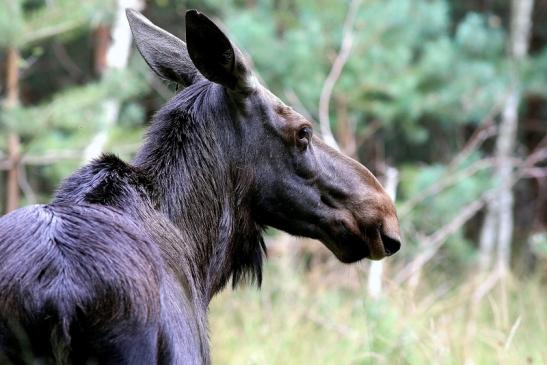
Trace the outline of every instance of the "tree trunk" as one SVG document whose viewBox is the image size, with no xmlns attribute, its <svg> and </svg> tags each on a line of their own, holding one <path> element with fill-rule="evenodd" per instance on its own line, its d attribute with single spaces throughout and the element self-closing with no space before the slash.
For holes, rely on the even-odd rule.
<svg viewBox="0 0 547 365">
<path fill-rule="evenodd" d="M 368 280 L 368 290 L 369 296 L 373 298 L 377 298 L 381 296 L 382 292 L 382 280 L 384 265 L 384 261 L 372 261 L 370 265 Z M 396 191 L 398 183 L 398 171 L 396 168 L 389 166 L 385 166 L 385 172 L 384 187 L 386 191 L 392 200 L 395 201 L 396 197 Z"/>
<path fill-rule="evenodd" d="M 116 69 L 121 70 L 127 67 L 128 60 L 131 47 L 132 37 L 125 13 L 125 8 L 131 8 L 139 10 L 143 8 L 143 0 L 118 0 L 118 5 L 116 17 L 111 33 L 111 41 L 106 52 L 106 57 L 103 56 L 104 49 L 107 45 L 105 41 L 105 31 L 104 26 L 99 26 L 96 33 L 97 40 L 96 61 L 96 68 L 99 73 L 103 73 L 109 69 Z M 92 139 L 84 152 L 84 162 L 88 162 L 102 153 L 108 139 L 109 130 L 116 122 L 118 118 L 120 109 L 120 102 L 115 99 L 110 99 L 103 102 L 103 117 L 100 130 Z"/>
<path fill-rule="evenodd" d="M 357 147 L 355 124 L 350 119 L 346 97 L 344 96 L 335 97 L 336 113 L 336 140 L 339 142 L 343 152 L 353 158 L 357 159 Z"/>
<path fill-rule="evenodd" d="M 518 116 L 518 111 L 521 95 L 521 88 L 518 71 L 518 66 L 526 56 L 528 51 L 529 37 L 532 21 L 533 0 L 512 0 L 511 34 L 508 48 L 511 65 L 511 83 L 505 103 L 500 124 L 499 133 L 496 143 L 496 152 L 497 165 L 493 176 L 501 186 L 496 190 L 494 199 L 489 203 L 481 234 L 480 251 L 480 265 L 483 270 L 488 270 L 491 265 L 494 248 L 496 246 L 496 267 L 505 272 L 509 267 L 511 256 L 511 244 L 513 232 L 513 203 L 514 199 L 512 190 L 513 166 L 511 161 L 517 138 Z"/>
<path fill-rule="evenodd" d="M 107 54 L 110 42 L 110 31 L 109 27 L 104 24 L 102 24 L 97 27 L 93 33 L 94 39 L 94 65 L 95 71 L 97 75 L 102 76 L 107 67 Z"/>
<path fill-rule="evenodd" d="M 6 202 L 6 214 L 18 208 L 20 199 L 19 182 L 19 173 L 18 175 L 20 158 L 20 143 L 19 136 L 15 133 L 10 133 L 8 137 L 8 157 L 10 164 L 10 168 L 7 175 Z"/>
<path fill-rule="evenodd" d="M 10 164 L 10 168 L 7 173 L 6 196 L 6 213 L 17 209 L 19 202 L 18 174 L 20 155 L 20 145 L 19 136 L 14 132 L 10 132 L 8 138 L 8 157 Z M 16 107 L 19 102 L 19 56 L 18 51 L 14 48 L 7 49 L 6 70 L 6 89 L 7 93 L 5 103 L 5 109 Z"/>
<path fill-rule="evenodd" d="M 496 235 L 498 222 L 496 213 L 498 209 L 496 200 L 494 199 L 488 204 L 482 227 L 480 234 L 480 238 L 479 267 L 481 271 L 488 271 L 491 267 L 493 256 L 496 240 Z"/>
</svg>

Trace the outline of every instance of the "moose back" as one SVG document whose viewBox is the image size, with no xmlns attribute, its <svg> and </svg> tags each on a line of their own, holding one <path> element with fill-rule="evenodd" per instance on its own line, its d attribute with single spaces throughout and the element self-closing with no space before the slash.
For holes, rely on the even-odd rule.
<svg viewBox="0 0 547 365">
<path fill-rule="evenodd" d="M 262 231 L 268 225 L 292 234 L 314 238 L 323 242 L 341 262 L 350 263 L 366 258 L 379 259 L 396 252 L 400 246 L 399 227 L 394 205 L 375 177 L 361 164 L 325 145 L 313 132 L 312 124 L 284 103 L 258 82 L 243 55 L 210 19 L 193 9 L 186 14 L 186 43 L 158 27 L 133 10 L 126 11 L 137 48 L 153 71 L 163 78 L 178 83 L 182 88 L 156 115 L 132 164 L 106 154 L 81 168 L 62 183 L 50 204 L 24 207 L 0 218 L 0 363 L 115 364 L 210 364 L 207 334 L 207 306 L 213 296 L 231 279 L 234 286 L 243 281 L 261 282 L 262 264 L 265 253 Z"/>
</svg>

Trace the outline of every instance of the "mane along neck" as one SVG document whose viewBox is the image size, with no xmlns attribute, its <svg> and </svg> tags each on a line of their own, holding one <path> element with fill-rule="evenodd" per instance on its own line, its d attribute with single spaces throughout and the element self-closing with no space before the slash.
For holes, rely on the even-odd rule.
<svg viewBox="0 0 547 365">
<path fill-rule="evenodd" d="M 191 86 L 176 95 L 157 113 L 147 134 L 146 141 L 138 153 L 134 163 L 153 181 L 156 208 L 167 216 L 181 231 L 187 242 L 177 243 L 184 246 L 185 261 L 181 256 L 181 263 L 189 261 L 194 276 L 208 299 L 225 286 L 231 275 L 234 287 L 241 281 L 255 281 L 260 285 L 262 274 L 262 262 L 265 249 L 260 228 L 251 217 L 252 176 L 248 176 L 241 167 L 245 161 L 239 161 L 236 169 L 231 160 L 239 158 L 231 148 L 234 144 L 234 133 L 229 133 L 235 123 L 232 119 L 228 97 L 222 87 L 205 81 Z"/>
</svg>

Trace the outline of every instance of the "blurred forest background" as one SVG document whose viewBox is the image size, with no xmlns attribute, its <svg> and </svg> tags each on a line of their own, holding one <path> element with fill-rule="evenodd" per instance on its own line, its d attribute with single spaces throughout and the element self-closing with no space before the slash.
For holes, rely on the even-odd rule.
<svg viewBox="0 0 547 365">
<path fill-rule="evenodd" d="M 264 84 L 314 123 L 326 141 L 369 166 L 396 199 L 405 245 L 397 255 L 379 263 L 364 262 L 347 267 L 337 262 L 319 243 L 287 236 L 279 232 L 268 232 L 269 260 L 262 289 L 246 288 L 225 291 L 213 301 L 211 312 L 211 337 L 215 364 L 547 364 L 547 0 L 358 0 L 344 1 L 308 0 L 149 0 L 0 0 L 0 58 L 2 103 L 0 113 L 0 212 L 4 213 L 26 204 L 47 202 L 59 182 L 79 166 L 106 150 L 131 160 L 153 113 L 176 92 L 175 87 L 156 78 L 133 47 L 123 8 L 138 8 L 153 22 L 184 39 L 184 13 L 194 7 L 222 22 L 235 42 L 249 54 Z"/>
</svg>

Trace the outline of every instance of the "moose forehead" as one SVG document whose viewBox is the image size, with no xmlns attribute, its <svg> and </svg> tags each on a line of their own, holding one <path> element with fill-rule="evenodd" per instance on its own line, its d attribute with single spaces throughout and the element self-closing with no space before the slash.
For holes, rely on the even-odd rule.
<svg viewBox="0 0 547 365">
<path fill-rule="evenodd" d="M 290 132 L 305 126 L 312 128 L 311 123 L 307 119 L 297 112 L 291 107 L 286 104 L 268 89 L 260 85 L 257 90 L 263 100 L 268 103 L 275 114 L 282 122 L 281 128 L 286 132 Z"/>
</svg>

